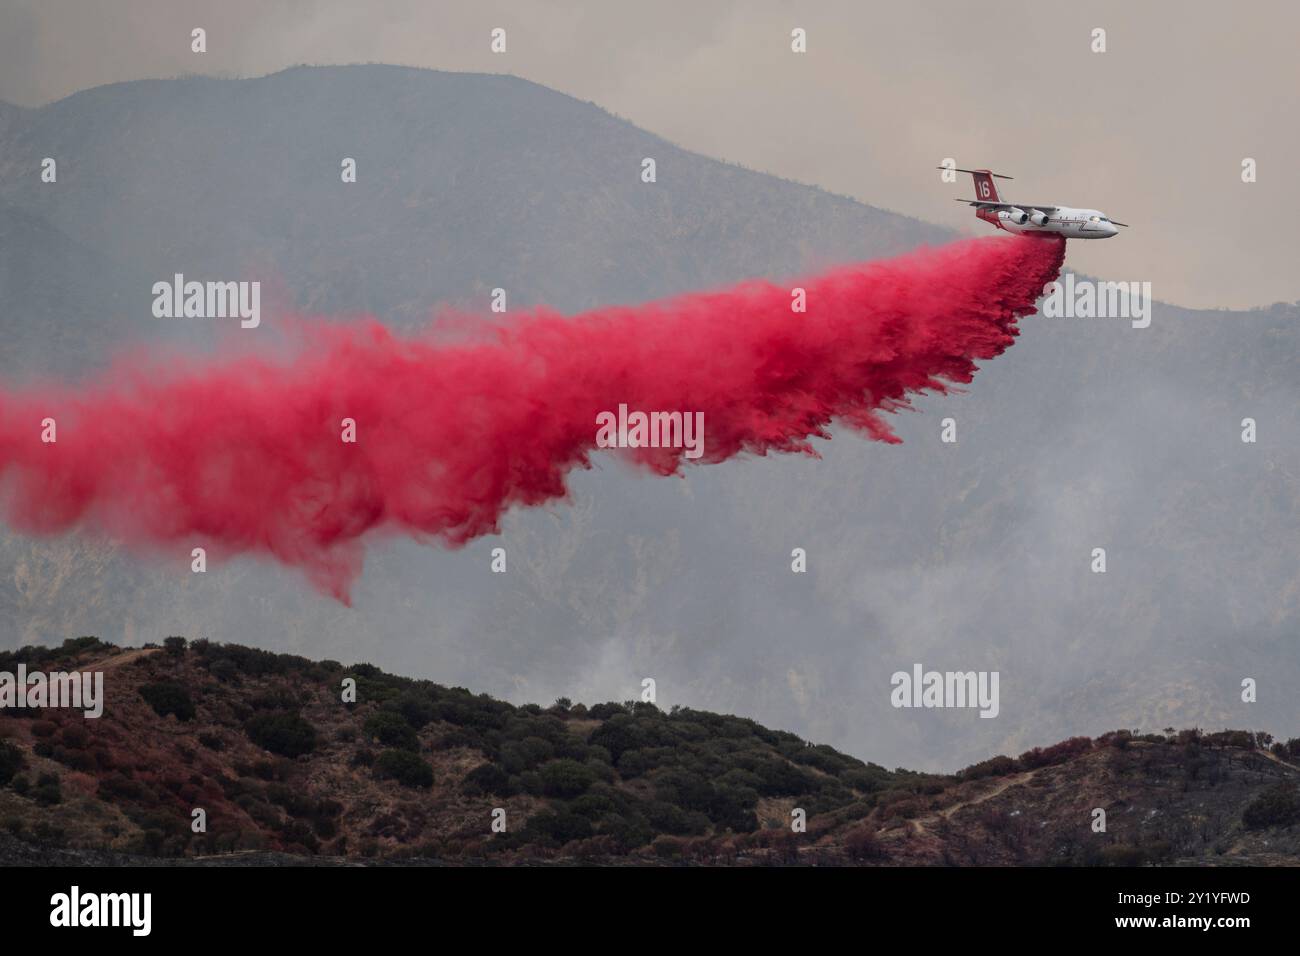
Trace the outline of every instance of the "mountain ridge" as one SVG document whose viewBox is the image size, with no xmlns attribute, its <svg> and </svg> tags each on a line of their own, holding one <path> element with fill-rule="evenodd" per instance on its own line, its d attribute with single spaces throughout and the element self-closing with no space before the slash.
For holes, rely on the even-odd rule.
<svg viewBox="0 0 1300 956">
<path fill-rule="evenodd" d="M 396 677 L 364 664 L 351 666 L 181 638 L 130 650 L 79 637 L 54 649 L 32 647 L 0 655 L 0 671 L 100 672 L 106 689 L 104 715 L 91 721 L 67 710 L 0 710 L 0 861 L 10 864 L 186 862 L 202 865 L 369 864 L 686 863 L 709 865 L 1013 865 L 1294 865 L 1300 861 L 1300 739 L 1274 743 L 1269 735 L 1242 731 L 1135 734 L 1119 731 L 983 761 L 953 776 L 890 771 L 739 717 L 634 702 L 517 707 L 457 688 Z M 1107 815 L 1104 833 L 1093 827 L 1098 807 Z M 792 827 L 802 809 L 806 829 Z M 357 699 L 344 700 L 350 679 Z M 191 825 L 202 809 L 203 830 Z"/>
<path fill-rule="evenodd" d="M 126 650 L 85 636 L 59 646 L 0 654 L 0 670 L 101 672 L 106 706 L 98 720 L 56 709 L 0 710 L 0 862 L 144 862 L 139 857 L 214 865 L 367 862 L 374 864 L 479 864 L 686 862 L 709 865 L 811 864 L 994 865 L 1294 865 L 1300 861 L 1300 739 L 1275 744 L 1269 735 L 1243 731 L 1134 734 L 1125 730 L 985 760 L 951 776 L 887 770 L 742 718 L 635 702 L 514 706 L 457 688 L 400 678 L 375 669 L 171 637 L 162 644 Z M 1106 810 L 1105 831 L 1094 829 L 1098 809 Z M 191 825 L 202 809 L 203 831 Z"/>
</svg>

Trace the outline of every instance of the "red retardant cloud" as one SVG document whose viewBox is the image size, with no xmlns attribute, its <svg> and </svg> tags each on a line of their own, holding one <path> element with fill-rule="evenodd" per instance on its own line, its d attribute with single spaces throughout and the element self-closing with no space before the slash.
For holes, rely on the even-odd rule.
<svg viewBox="0 0 1300 956">
<path fill-rule="evenodd" d="M 434 537 L 453 547 L 496 530 L 505 510 L 564 498 L 569 471 L 590 466 L 600 413 L 628 409 L 703 414 L 703 454 L 689 459 L 684 448 L 639 448 L 618 452 L 659 475 L 675 474 L 685 464 L 722 462 L 741 453 L 814 453 L 809 442 L 836 422 L 879 441 L 896 442 L 883 414 L 907 405 L 909 395 L 971 381 L 978 361 L 996 357 L 1014 342 L 1017 318 L 1032 313 L 1045 284 L 1057 277 L 1065 252 L 1061 241 L 990 236 L 881 261 L 847 266 L 788 285 L 758 281 L 636 306 L 602 308 L 568 318 L 538 307 L 468 343 L 398 337 L 374 321 L 306 326 L 290 355 L 160 362 L 145 356 L 123 361 L 89 384 L 0 392 L 0 487 L 8 523 L 26 534 L 49 535 L 84 525 L 148 550 L 206 548 L 211 558 L 260 553 L 304 570 L 317 585 L 344 601 L 362 565 L 365 538 L 387 531 Z M 792 312 L 792 288 L 806 292 L 806 313 Z M 41 441 L 46 418 L 55 419 L 57 442 Z M 354 419 L 356 442 L 343 442 L 343 419 Z"/>
</svg>

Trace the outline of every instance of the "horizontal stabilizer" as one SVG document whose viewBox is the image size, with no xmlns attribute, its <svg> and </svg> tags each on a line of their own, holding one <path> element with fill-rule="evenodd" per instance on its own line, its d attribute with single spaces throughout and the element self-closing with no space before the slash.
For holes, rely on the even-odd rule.
<svg viewBox="0 0 1300 956">
<path fill-rule="evenodd" d="M 963 169 L 944 166 L 936 167 L 936 169 L 949 170 L 956 172 L 971 174 L 980 173 L 986 174 L 992 177 L 1010 180 L 1014 178 L 1003 174 L 994 173 L 987 170 L 977 170 Z"/>
</svg>

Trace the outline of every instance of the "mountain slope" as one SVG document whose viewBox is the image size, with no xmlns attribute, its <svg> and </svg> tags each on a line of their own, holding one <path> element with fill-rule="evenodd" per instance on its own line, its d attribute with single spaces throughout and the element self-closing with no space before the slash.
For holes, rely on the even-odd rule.
<svg viewBox="0 0 1300 956">
<path fill-rule="evenodd" d="M 168 647 L 121 650 L 86 638 L 0 657 L 0 669 L 99 671 L 107 688 L 103 717 L 91 720 L 64 710 L 7 710 L 0 715 L 0 820 L 11 839 L 0 844 L 0 861 L 28 862 L 39 847 L 67 861 L 125 860 L 122 854 L 232 862 L 260 853 L 392 861 L 408 859 L 508 863 L 576 858 L 608 862 L 682 859 L 702 863 L 1190 863 L 1300 863 L 1299 739 L 1270 753 L 1247 733 L 1087 737 L 971 767 L 957 778 L 889 771 L 739 717 L 642 704 L 515 706 L 464 690 L 398 678 L 365 664 L 350 668 L 231 645 L 168 639 Z M 1108 813 L 1105 834 L 1090 828 L 1097 807 Z M 792 832 L 795 808 L 805 811 L 807 832 Z M 356 701 L 342 702 L 348 679 L 355 682 Z M 197 808 L 204 812 L 202 832 L 192 828 Z"/>
<path fill-rule="evenodd" d="M 167 277 L 177 270 L 197 277 L 256 276 L 281 285 L 300 309 L 339 312 L 366 310 L 393 320 L 420 320 L 441 303 L 482 302 L 494 286 L 509 289 L 512 305 L 540 302 L 566 310 L 647 298 L 753 275 L 790 275 L 833 258 L 885 256 L 951 235 L 944 230 L 802 186 L 691 154 L 600 110 L 527 81 L 505 76 L 448 73 L 383 66 L 296 68 L 258 79 L 141 81 L 96 88 L 20 115 L 6 135 L 0 170 L 0 198 L 45 217 L 52 225 Z M 61 160 L 57 188 L 39 181 L 40 161 L 47 155 Z M 146 288 L 139 291 L 139 333 L 154 332 Z M 357 183 L 341 183 L 342 159 L 357 160 Z M 657 162 L 657 183 L 641 182 L 642 160 Z"/>
</svg>

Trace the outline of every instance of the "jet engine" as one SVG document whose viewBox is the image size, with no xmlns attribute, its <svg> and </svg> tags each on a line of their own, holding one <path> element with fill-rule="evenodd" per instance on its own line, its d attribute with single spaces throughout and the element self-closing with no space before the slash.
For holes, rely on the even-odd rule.
<svg viewBox="0 0 1300 956">
<path fill-rule="evenodd" d="M 1045 213 L 1040 210 L 1034 210 L 1029 216 L 1029 221 L 1031 222 L 1036 226 L 1043 226 L 1047 224 L 1049 218 L 1046 213 Z"/>
<path fill-rule="evenodd" d="M 1010 221 L 1018 225 L 1024 225 L 1029 219 L 1029 214 L 1023 210 L 1016 207 L 1009 207 L 1006 211 Z"/>
</svg>

